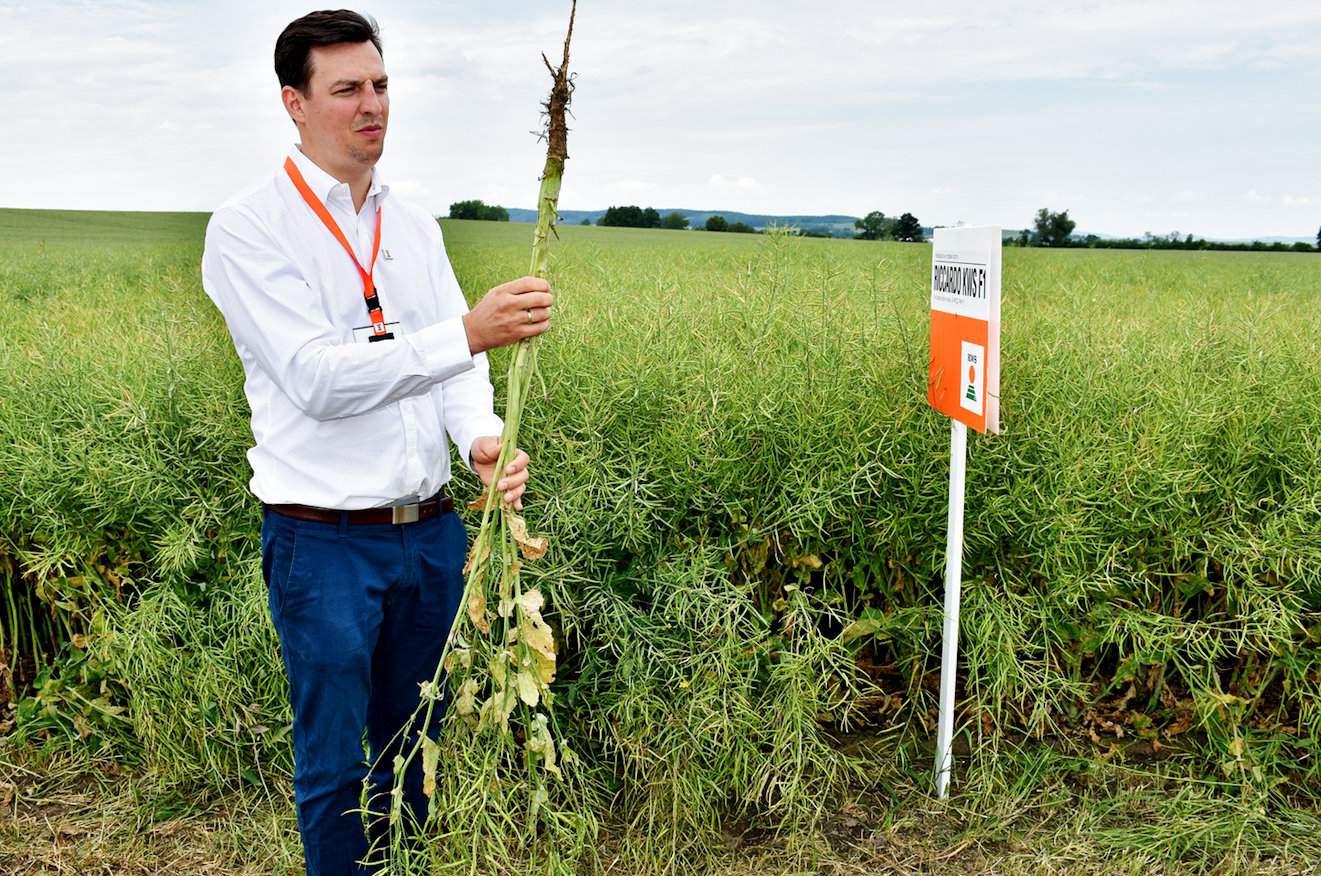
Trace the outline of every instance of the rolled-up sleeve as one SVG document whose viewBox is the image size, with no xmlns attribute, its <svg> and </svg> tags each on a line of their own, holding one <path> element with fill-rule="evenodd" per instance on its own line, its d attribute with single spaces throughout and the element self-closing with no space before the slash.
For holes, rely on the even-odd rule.
<svg viewBox="0 0 1321 876">
<path fill-rule="evenodd" d="M 478 364 L 469 352 L 460 309 L 434 325 L 387 343 L 343 343 L 321 303 L 321 297 L 257 217 L 245 208 L 228 206 L 216 212 L 208 223 L 202 262 L 202 286 L 222 314 L 241 356 L 245 349 L 294 405 L 313 419 L 328 420 L 356 416 L 426 391 L 435 385 L 476 371 Z M 489 387 L 484 360 L 480 365 L 482 380 Z"/>
</svg>

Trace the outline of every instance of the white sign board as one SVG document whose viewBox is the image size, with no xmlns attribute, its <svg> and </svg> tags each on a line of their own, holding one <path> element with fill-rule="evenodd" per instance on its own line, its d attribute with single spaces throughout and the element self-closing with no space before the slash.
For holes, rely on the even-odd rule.
<svg viewBox="0 0 1321 876">
<path fill-rule="evenodd" d="M 995 226 L 934 229 L 931 283 L 931 335 L 927 398 L 932 407 L 981 432 L 999 432 L 999 389 L 1001 229 Z"/>
</svg>

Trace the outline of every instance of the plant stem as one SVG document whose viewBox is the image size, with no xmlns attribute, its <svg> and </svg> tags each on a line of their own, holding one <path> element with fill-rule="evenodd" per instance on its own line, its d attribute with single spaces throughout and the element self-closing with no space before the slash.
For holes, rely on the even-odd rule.
<svg viewBox="0 0 1321 876">
<path fill-rule="evenodd" d="M 432 679 L 436 697 L 426 699 L 421 727 L 395 776 L 396 787 L 402 783 L 409 767 L 422 748 L 422 741 L 433 719 L 442 674 L 470 600 L 475 593 L 486 593 L 491 567 L 489 555 L 499 549 L 500 583 L 519 558 L 510 527 L 511 507 L 499 499 L 497 484 L 517 450 L 517 439 L 524 403 L 535 372 L 536 337 L 520 341 L 510 363 L 507 378 L 506 409 L 500 447 L 491 481 L 486 490 L 481 525 L 473 545 L 465 575 L 465 585 L 459 609 L 451 625 Z M 566 114 L 573 87 L 568 71 L 570 42 L 576 5 L 574 1 L 561 64 L 557 70 L 542 56 L 553 77 L 552 91 L 546 103 L 548 152 L 541 181 L 531 263 L 531 275 L 545 279 L 548 271 L 549 239 L 554 227 L 566 153 L 567 131 Z M 499 505 L 502 530 L 497 536 L 494 511 Z M 518 573 L 514 571 L 512 585 L 514 595 L 521 592 Z M 517 664 L 509 666 L 509 685 L 518 669 Z M 500 638 L 497 648 L 505 647 L 505 637 Z M 507 633 L 508 622 L 500 627 Z"/>
</svg>

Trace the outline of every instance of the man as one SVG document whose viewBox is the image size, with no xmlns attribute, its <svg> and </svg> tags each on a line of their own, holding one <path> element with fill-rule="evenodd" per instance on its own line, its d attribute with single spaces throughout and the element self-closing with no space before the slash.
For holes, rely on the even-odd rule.
<svg viewBox="0 0 1321 876">
<path fill-rule="evenodd" d="M 315 12 L 291 23 L 276 40 L 275 65 L 285 107 L 301 139 L 268 179 L 218 209 L 208 224 L 202 267 L 203 288 L 223 314 L 245 370 L 255 444 L 249 451 L 252 492 L 263 502 L 262 557 L 272 619 L 280 641 L 294 715 L 295 799 L 309 875 L 360 873 L 368 842 L 359 813 L 361 781 L 367 768 L 362 741 L 364 727 L 373 768 L 370 807 L 376 813 L 393 782 L 392 760 L 402 726 L 419 702 L 419 683 L 432 677 L 461 597 L 467 534 L 443 488 L 450 475 L 447 433 L 485 485 L 494 479 L 502 421 L 494 414 L 485 351 L 539 334 L 548 328 L 552 301 L 546 281 L 526 277 L 495 287 L 469 312 L 446 256 L 438 224 L 429 214 L 395 196 L 374 168 L 381 155 L 389 119 L 387 83 L 376 24 L 350 11 Z M 520 509 L 530 461 L 521 450 L 497 482 L 505 501 Z M 419 775 L 409 774 L 404 799 L 418 822 L 427 814 Z"/>
</svg>

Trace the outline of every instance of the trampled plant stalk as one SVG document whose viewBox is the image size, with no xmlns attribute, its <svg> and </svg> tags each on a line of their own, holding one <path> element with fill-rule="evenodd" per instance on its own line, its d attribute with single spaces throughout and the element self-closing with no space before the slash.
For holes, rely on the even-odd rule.
<svg viewBox="0 0 1321 876">
<path fill-rule="evenodd" d="M 432 738 L 438 701 L 447 700 L 444 687 L 457 694 L 444 714 L 467 722 L 474 732 L 497 730 L 504 742 L 515 738 L 508 719 L 522 701 L 524 765 L 534 787 L 530 797 L 529 828 L 534 830 L 537 812 L 549 799 L 544 777 L 546 773 L 563 779 L 559 764 L 575 760 L 565 743 L 552 738 L 550 711 L 556 652 L 552 631 L 540 615 L 546 599 L 538 590 L 521 589 L 521 560 L 538 560 L 546 553 L 547 540 L 529 535 L 525 521 L 502 500 L 496 486 L 516 452 L 523 410 L 535 371 L 536 337 L 519 342 L 508 367 L 506 408 L 500 450 L 491 482 L 483 496 L 468 507 L 482 509 L 482 520 L 464 569 L 465 583 L 460 610 L 454 619 L 432 681 L 422 685 L 422 703 L 403 729 L 402 753 L 394 757 L 394 781 L 389 800 L 389 841 L 392 873 L 399 858 L 408 859 L 406 834 L 417 827 L 402 823 L 403 780 L 420 753 L 426 794 L 432 800 L 427 825 L 435 819 L 436 774 L 440 750 Z M 574 85 L 569 74 L 569 50 L 576 4 L 574 0 L 559 68 L 542 57 L 553 78 L 551 93 L 545 104 L 547 155 L 541 181 L 530 274 L 545 279 L 548 273 L 549 239 L 554 227 L 567 149 L 567 111 Z M 478 705 L 477 696 L 489 687 L 492 693 Z M 488 596 L 497 597 L 496 610 L 492 613 Z M 460 630 L 469 628 L 471 642 L 460 636 Z"/>
</svg>

